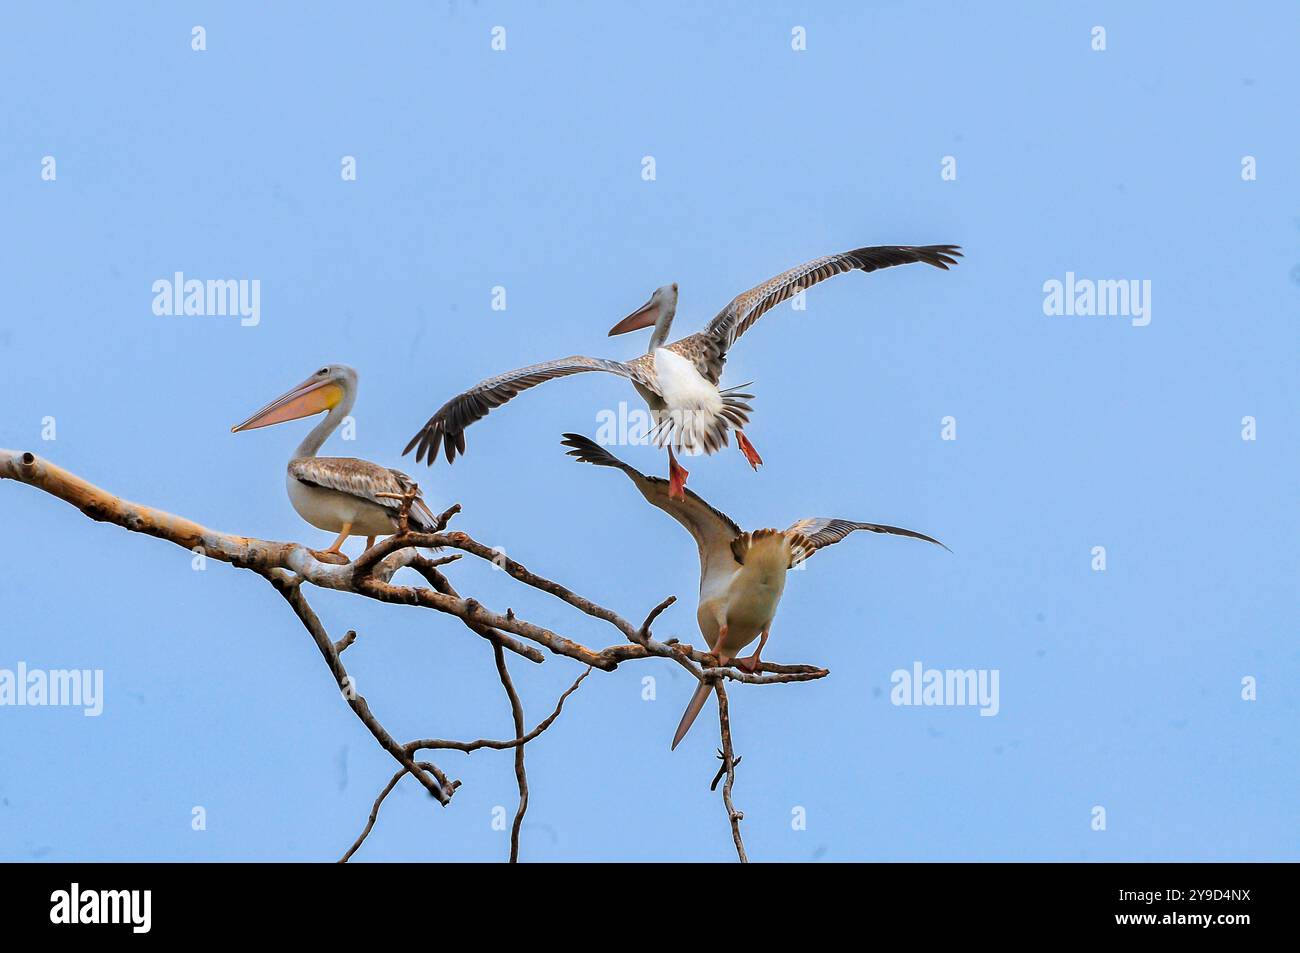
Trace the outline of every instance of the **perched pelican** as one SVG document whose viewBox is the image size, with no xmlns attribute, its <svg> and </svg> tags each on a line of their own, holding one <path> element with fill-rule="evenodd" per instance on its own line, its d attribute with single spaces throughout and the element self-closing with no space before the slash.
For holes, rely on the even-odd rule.
<svg viewBox="0 0 1300 953">
<path fill-rule="evenodd" d="M 943 546 L 940 542 L 921 533 L 886 525 L 820 517 L 799 520 L 783 531 L 770 528 L 744 532 L 730 518 L 687 489 L 679 499 L 670 493 L 665 479 L 645 476 L 584 436 L 569 433 L 562 442 L 579 461 L 619 469 L 629 477 L 648 502 L 666 512 L 689 531 L 698 545 L 701 578 L 697 622 L 711 654 L 717 657 L 719 666 L 725 666 L 757 638 L 760 642 L 752 655 L 735 661 L 744 672 L 756 671 L 784 588 L 786 572 L 821 548 L 834 544 L 856 530 L 910 537 Z M 671 744 L 674 749 L 688 732 L 712 688 L 702 680 L 687 707 Z"/>
<path fill-rule="evenodd" d="M 858 269 L 868 272 L 896 265 L 921 262 L 946 270 L 961 254 L 958 246 L 871 246 L 816 259 L 781 274 L 734 298 L 702 331 L 665 345 L 676 310 L 677 284 L 657 288 L 647 303 L 612 327 L 610 336 L 654 326 L 646 354 L 630 362 L 575 356 L 524 367 L 485 380 L 446 403 L 409 442 L 403 454 L 417 448 L 416 460 L 434 463 L 441 443 L 449 463 L 465 451 L 464 429 L 521 392 L 549 380 L 592 371 L 604 371 L 629 379 L 650 407 L 656 424 L 652 434 L 657 445 L 668 447 L 671 496 L 681 499 L 688 473 L 675 459 L 673 446 L 691 453 L 712 453 L 726 445 L 728 430 L 734 428 L 740 450 L 755 469 L 763 462 L 743 431 L 751 408 L 744 402 L 753 396 L 719 388 L 720 377 L 730 348 L 761 315 L 795 294 L 833 276 Z"/>
<path fill-rule="evenodd" d="M 328 365 L 233 428 L 232 433 L 264 427 L 329 411 L 325 417 L 301 442 L 287 465 L 287 488 L 293 507 L 304 520 L 318 528 L 339 534 L 326 553 L 338 553 L 350 535 L 366 536 L 368 549 L 378 536 L 397 530 L 401 499 L 414 485 L 406 474 L 358 458 L 316 457 L 319 448 L 350 411 L 354 403 L 358 377 L 354 369 L 345 365 Z M 433 531 L 436 519 L 423 500 L 417 497 L 409 511 L 409 525 L 416 530 Z"/>
</svg>

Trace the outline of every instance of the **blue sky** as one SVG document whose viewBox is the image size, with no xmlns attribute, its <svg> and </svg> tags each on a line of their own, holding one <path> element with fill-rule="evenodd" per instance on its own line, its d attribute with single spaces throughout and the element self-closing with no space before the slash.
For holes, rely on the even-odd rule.
<svg viewBox="0 0 1300 953">
<path fill-rule="evenodd" d="M 357 440 L 325 449 L 414 470 L 398 451 L 441 402 L 487 375 L 571 352 L 628 359 L 645 343 L 604 333 L 660 284 L 679 282 L 678 329 L 694 331 L 738 292 L 805 259 L 866 244 L 961 243 L 967 259 L 948 274 L 919 266 L 834 279 L 765 317 L 732 354 L 725 382 L 757 381 L 752 438 L 768 464 L 755 476 L 735 451 L 691 463 L 691 486 L 747 528 L 830 514 L 907 526 L 940 537 L 953 551 L 859 533 L 791 576 L 766 656 L 830 667 L 820 683 L 732 690 L 740 808 L 751 858 L 766 860 L 1296 860 L 1297 804 L 1296 314 L 1300 299 L 1296 20 L 1289 4 L 1142 10 L 1130 4 L 657 4 L 651 5 L 454 3 L 264 4 L 6 5 L 0 16 L 4 295 L 0 318 L 0 446 L 33 450 L 115 492 L 236 533 L 326 545 L 289 507 L 282 470 L 306 423 L 231 436 L 229 427 L 326 361 L 358 369 Z M 0 707 L 0 859 L 333 860 L 352 842 L 393 766 L 341 701 L 313 645 L 279 597 L 257 577 L 217 563 L 195 573 L 186 551 L 106 525 L 21 484 L 0 484 L 0 667 L 102 668 L 105 712 Z M 657 633 L 696 641 L 694 545 L 617 475 L 568 461 L 557 440 L 635 395 L 618 380 L 594 375 L 542 387 L 472 428 L 466 459 L 415 473 L 434 509 L 461 502 L 460 528 L 634 619 L 675 592 Z M 532 794 L 523 859 L 726 860 L 733 856 L 721 801 L 708 791 L 717 737 L 712 706 L 676 753 L 667 746 L 691 686 L 676 665 L 651 660 L 588 678 L 555 726 L 527 749 Z M 511 725 L 487 646 L 450 617 L 317 592 L 312 601 L 334 633 L 361 632 L 345 659 L 376 713 L 398 737 L 508 737 Z M 501 860 L 508 849 L 492 808 L 515 809 L 511 758 L 482 751 L 440 759 L 465 784 L 445 811 L 405 780 L 357 860 Z M 261 282 L 260 324 L 219 316 L 155 316 L 152 284 L 176 273 Z M 999 671 L 1000 711 L 891 705 L 891 672 L 923 666 Z M 616 633 L 480 564 L 452 567 L 460 590 L 596 646 Z M 1151 320 L 1043 314 L 1043 283 L 1066 276 L 1151 281 Z M 513 665 L 532 725 L 578 672 L 569 660 Z M 635 446 L 618 452 L 650 473 L 663 470 L 661 455 Z"/>
</svg>

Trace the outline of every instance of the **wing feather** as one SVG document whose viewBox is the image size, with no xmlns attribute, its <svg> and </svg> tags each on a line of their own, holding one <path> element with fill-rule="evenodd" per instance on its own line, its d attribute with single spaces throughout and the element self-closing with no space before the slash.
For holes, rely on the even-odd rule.
<svg viewBox="0 0 1300 953">
<path fill-rule="evenodd" d="M 735 563 L 731 547 L 732 541 L 743 534 L 735 522 L 723 512 L 713 507 L 687 487 L 685 500 L 669 497 L 669 480 L 643 474 L 585 436 L 566 432 L 562 445 L 571 448 L 567 454 L 582 462 L 619 469 L 629 477 L 648 502 L 665 512 L 690 532 L 696 542 L 701 562 L 702 574 L 707 575 L 714 561 L 720 559 Z"/>
<path fill-rule="evenodd" d="M 601 371 L 616 374 L 657 393 L 657 385 L 651 373 L 646 368 L 616 361 L 576 355 L 569 357 L 519 368 L 485 380 L 453 398 L 440 408 L 411 440 L 403 451 L 404 455 L 417 448 L 416 461 L 434 463 L 441 444 L 449 463 L 466 450 L 464 429 L 524 391 L 547 381 L 586 372 Z"/>
<path fill-rule="evenodd" d="M 729 349 L 764 313 L 801 291 L 829 278 L 855 270 L 867 272 L 909 263 L 925 263 L 944 270 L 956 265 L 961 253 L 959 246 L 949 245 L 926 246 L 871 246 L 815 259 L 784 272 L 737 296 L 716 316 L 699 336 L 712 340 L 711 348 L 702 342 L 693 343 L 691 348 L 710 358 L 719 371 Z M 689 338 L 677 343 L 685 344 Z"/>
<path fill-rule="evenodd" d="M 288 471 L 293 478 L 305 484 L 335 491 L 363 499 L 391 511 L 395 524 L 403 501 L 382 494 L 405 494 L 416 485 L 406 473 L 356 458 L 305 457 L 291 460 Z M 436 519 L 421 497 L 417 496 L 410 510 L 410 525 L 419 530 L 432 530 Z"/>
<path fill-rule="evenodd" d="M 947 549 L 946 545 L 931 537 L 914 531 L 888 525 L 850 521 L 836 518 L 814 517 L 797 521 L 784 531 L 791 540 L 795 563 L 802 561 L 819 549 L 838 543 L 851 533 L 858 530 L 908 537 L 929 542 Z"/>
</svg>

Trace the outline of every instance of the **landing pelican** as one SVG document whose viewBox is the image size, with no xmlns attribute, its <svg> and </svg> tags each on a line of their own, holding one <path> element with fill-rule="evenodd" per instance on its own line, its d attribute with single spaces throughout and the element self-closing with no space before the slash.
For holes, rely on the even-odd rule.
<svg viewBox="0 0 1300 953">
<path fill-rule="evenodd" d="M 402 496 L 415 485 L 405 473 L 355 458 L 317 457 L 317 452 L 354 406 L 358 375 L 349 365 L 325 365 L 307 379 L 232 429 L 232 434 L 327 412 L 325 418 L 309 433 L 295 451 L 287 466 L 287 489 L 293 507 L 302 518 L 315 527 L 339 534 L 326 553 L 339 553 L 343 544 L 351 535 L 366 536 L 368 549 L 378 536 L 397 531 Z M 409 527 L 422 531 L 433 531 L 436 518 L 418 495 L 409 510 Z"/>
<path fill-rule="evenodd" d="M 946 270 L 961 254 L 958 246 L 873 246 L 815 259 L 781 274 L 735 297 L 702 331 L 665 345 L 676 310 L 677 284 L 661 286 L 643 306 L 610 329 L 610 336 L 654 326 L 646 354 L 628 363 L 578 355 L 513 370 L 483 381 L 447 402 L 408 443 L 403 454 L 417 448 L 416 459 L 433 464 L 441 444 L 449 463 L 465 451 L 464 429 L 521 392 L 549 380 L 592 371 L 602 371 L 628 378 L 650 407 L 656 424 L 652 434 L 657 445 L 668 447 L 671 497 L 682 498 L 688 472 L 675 460 L 674 446 L 687 452 L 711 454 L 727 444 L 729 429 L 735 429 L 738 447 L 755 470 L 763 462 L 742 429 L 748 424 L 752 395 L 721 389 L 718 385 L 729 350 L 746 330 L 775 305 L 830 277 L 854 270 L 869 272 L 901 264 L 921 262 Z M 796 359 L 788 363 L 797 370 Z"/>
<path fill-rule="evenodd" d="M 619 469 L 629 477 L 648 502 L 666 512 L 689 531 L 697 543 L 700 561 L 700 593 L 696 620 L 710 652 L 723 667 L 735 659 L 738 667 L 751 674 L 758 668 L 783 591 L 787 571 L 813 554 L 816 550 L 837 543 L 855 530 L 910 537 L 943 546 L 940 542 L 921 533 L 886 525 L 820 517 L 799 520 L 783 531 L 770 528 L 744 532 L 730 518 L 687 489 L 680 499 L 670 494 L 667 480 L 645 476 L 584 436 L 565 433 L 563 445 L 572 448 L 567 454 L 582 462 Z M 702 680 L 689 703 L 671 744 L 674 749 L 686 734 L 708 698 L 711 686 Z M 751 656 L 736 660 L 737 654 L 756 639 L 760 642 Z"/>
</svg>

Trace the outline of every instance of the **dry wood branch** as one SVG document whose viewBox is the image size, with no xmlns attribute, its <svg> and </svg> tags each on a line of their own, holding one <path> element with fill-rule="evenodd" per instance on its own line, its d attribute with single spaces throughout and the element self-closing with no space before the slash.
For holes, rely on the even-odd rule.
<svg viewBox="0 0 1300 953">
<path fill-rule="evenodd" d="M 452 782 L 434 765 L 427 771 L 417 766 L 404 747 L 397 742 L 372 714 L 365 697 L 356 693 L 353 682 L 343 665 L 335 644 L 302 593 L 299 581 L 281 569 L 266 574 L 275 588 L 286 599 L 315 641 L 348 704 L 379 743 L 445 807 L 460 782 Z"/>
<path fill-rule="evenodd" d="M 525 745 L 521 743 L 514 748 L 514 767 L 519 793 L 518 807 L 512 826 L 511 834 L 510 863 L 517 863 L 519 858 L 519 838 L 524 816 L 527 810 L 529 794 L 525 764 Z M 522 739 L 524 735 L 524 714 L 522 704 L 509 673 L 503 650 L 499 642 L 493 642 L 495 664 L 501 681 L 510 703 L 516 739 Z"/>
<path fill-rule="evenodd" d="M 732 791 L 734 784 L 736 759 L 733 751 L 727 694 L 721 680 L 717 679 L 713 683 L 719 706 L 720 733 L 722 742 L 723 768 L 725 772 L 725 780 L 723 784 L 723 799 L 731 827 L 733 839 L 740 861 L 747 864 L 748 860 L 741 835 L 739 824 L 744 815 L 735 808 L 732 798 Z"/>
<path fill-rule="evenodd" d="M 509 741 L 501 741 L 482 739 L 470 742 L 436 739 L 425 739 L 407 743 L 404 747 L 405 752 L 411 756 L 424 749 L 460 750 L 467 753 L 484 748 L 499 750 L 516 748 L 520 750 L 552 725 L 562 712 L 565 702 L 592 670 L 587 667 L 559 698 L 553 712 L 532 730 Z M 350 859 L 372 831 L 381 805 L 400 779 L 409 772 L 404 766 L 395 774 L 377 797 L 364 830 L 339 862 L 344 863 Z M 518 827 L 512 833 L 512 863 L 517 861 L 519 846 Z M 516 818 L 521 822 L 526 803 L 526 780 L 521 799 L 521 809 Z M 419 761 L 415 765 L 426 770 L 437 770 L 431 762 Z"/>
<path fill-rule="evenodd" d="M 346 863 L 357 851 L 373 829 L 382 803 L 400 780 L 408 773 L 408 769 L 404 767 L 396 772 L 375 800 L 366 824 L 362 832 L 350 848 L 340 859 L 337 863 Z M 416 762 L 417 767 L 427 770 L 432 769 L 432 764 L 428 762 Z"/>
<path fill-rule="evenodd" d="M 829 672 L 813 665 L 787 665 L 765 662 L 753 673 L 719 665 L 716 657 L 673 640 L 660 642 L 650 629 L 675 598 L 664 599 L 638 627 L 610 610 L 460 532 L 445 532 L 448 522 L 461 508 L 453 505 L 435 520 L 435 532 L 411 533 L 406 525 L 415 492 L 402 495 L 400 531 L 368 548 L 354 562 L 295 543 L 270 541 L 216 531 L 186 518 L 122 499 L 33 454 L 0 449 L 0 477 L 28 484 L 70 504 L 95 521 L 111 523 L 133 532 L 149 535 L 264 577 L 282 594 L 312 638 L 353 713 L 400 767 L 375 801 L 366 828 L 342 860 L 352 856 L 372 830 L 383 801 L 404 775 L 411 774 L 445 807 L 459 785 L 432 762 L 413 760 L 416 753 L 427 748 L 471 751 L 514 749 L 520 801 L 512 830 L 511 860 L 518 859 L 520 831 L 529 796 L 522 748 L 558 719 L 566 700 L 593 668 L 610 672 L 623 663 L 646 658 L 665 658 L 683 666 L 697 679 L 711 681 L 718 698 L 725 780 L 723 793 L 740 859 L 747 860 L 739 829 L 740 814 L 731 801 L 735 765 L 724 681 L 759 685 L 817 680 Z M 302 593 L 303 584 L 345 592 L 386 603 L 419 606 L 458 617 L 471 631 L 492 643 L 499 677 L 511 706 L 515 737 L 507 741 L 480 740 L 468 742 L 428 739 L 399 744 L 375 717 L 364 697 L 355 694 L 340 655 L 357 639 L 354 630 L 335 642 Z M 621 634 L 623 642 L 596 650 L 507 611 L 502 614 L 458 593 L 440 569 L 464 554 L 490 561 L 520 583 L 556 597 L 583 614 L 609 624 Z M 554 713 L 525 735 L 523 708 L 505 662 L 506 651 L 540 664 L 546 657 L 539 648 L 583 663 L 587 668 L 558 700 Z M 393 575 L 407 566 L 424 578 L 427 586 L 412 587 L 392 584 Z M 430 558 L 418 549 L 453 549 L 459 552 Z"/>
<path fill-rule="evenodd" d="M 439 592 L 456 599 L 461 597 L 444 574 L 437 570 L 439 566 L 460 558 L 459 553 L 453 556 L 434 559 L 418 555 L 409 562 L 410 568 L 421 574 L 431 586 Z M 544 661 L 543 653 L 531 646 L 527 646 L 510 636 L 481 624 L 462 619 L 465 625 L 477 634 L 493 643 L 498 644 L 538 664 Z"/>
<path fill-rule="evenodd" d="M 525 744 L 544 732 L 561 714 L 566 700 L 579 686 L 591 671 L 588 667 L 582 672 L 571 686 L 561 695 L 553 712 L 526 735 L 510 740 L 498 740 L 480 739 L 471 742 L 437 739 L 424 739 L 407 743 L 407 753 L 412 754 L 425 749 L 433 750 L 437 749 L 456 750 L 468 753 L 481 749 L 505 750 Z"/>
</svg>

